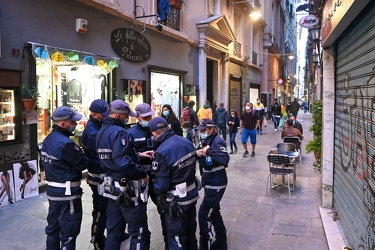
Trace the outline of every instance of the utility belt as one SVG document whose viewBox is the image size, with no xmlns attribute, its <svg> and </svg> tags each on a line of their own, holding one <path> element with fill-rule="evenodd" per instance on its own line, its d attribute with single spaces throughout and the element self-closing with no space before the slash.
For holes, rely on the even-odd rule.
<svg viewBox="0 0 375 250">
<path fill-rule="evenodd" d="M 215 167 L 210 170 L 207 170 L 203 168 L 203 172 L 207 173 L 219 171 L 225 169 L 225 167 L 223 166 L 218 166 L 220 167 Z"/>
<path fill-rule="evenodd" d="M 97 190 L 99 195 L 103 195 L 104 191 L 104 186 L 103 184 L 105 176 L 106 178 L 106 173 L 96 174 L 88 172 L 89 177 L 88 175 L 86 182 L 91 185 L 97 186 Z"/>
<path fill-rule="evenodd" d="M 135 180 L 130 180 L 126 178 L 122 178 L 118 181 L 113 181 L 113 178 L 110 176 L 105 176 L 103 183 L 103 196 L 114 200 L 125 207 L 129 207 L 132 202 L 133 202 L 135 206 L 138 206 L 140 201 L 147 202 L 148 198 L 148 192 L 149 188 L 147 184 L 145 183 L 143 179 Z M 121 191 L 119 195 L 115 195 L 115 188 L 117 188 Z"/>
<path fill-rule="evenodd" d="M 76 182 L 67 181 L 63 183 L 48 181 L 48 185 L 53 187 L 64 188 L 65 188 L 65 195 L 67 195 L 67 196 L 71 195 L 71 188 L 80 186 L 81 184 L 81 182 L 80 181 Z"/>
<path fill-rule="evenodd" d="M 204 185 L 205 190 L 206 189 L 209 189 L 218 190 L 218 191 L 227 187 L 227 185 L 213 186 L 215 185 Z"/>
<path fill-rule="evenodd" d="M 196 187 L 195 183 L 192 184 L 186 187 L 186 183 L 187 182 L 176 185 L 176 190 L 171 190 L 166 192 L 168 193 L 164 194 L 161 194 L 157 195 L 156 199 L 156 203 L 159 214 L 168 213 L 170 217 L 175 218 L 177 218 L 181 216 L 184 212 L 181 206 L 186 205 L 188 205 L 198 200 L 199 196 L 197 196 L 189 200 L 185 201 L 178 202 L 175 200 L 175 196 L 182 198 L 180 195 L 185 194 L 183 197 L 186 197 L 186 194 L 188 191 L 192 190 Z M 184 189 L 181 193 L 181 187 L 184 187 Z"/>
</svg>

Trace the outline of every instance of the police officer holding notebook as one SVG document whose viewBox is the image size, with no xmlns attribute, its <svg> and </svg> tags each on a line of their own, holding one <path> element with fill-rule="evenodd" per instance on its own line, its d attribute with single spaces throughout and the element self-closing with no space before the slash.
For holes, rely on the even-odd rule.
<svg viewBox="0 0 375 250">
<path fill-rule="evenodd" d="M 78 121 L 83 117 L 68 106 L 61 106 L 54 111 L 52 118 L 54 124 L 51 132 L 45 139 L 41 151 L 41 157 L 48 183 L 47 192 L 47 196 L 49 203 L 49 207 L 47 219 L 48 224 L 45 231 L 47 235 L 46 249 L 67 249 L 65 250 L 75 249 L 76 239 L 80 232 L 80 228 L 82 219 L 82 204 L 81 200 L 82 190 L 80 186 L 80 181 L 82 177 L 82 171 L 87 167 L 87 159 L 80 147 L 73 142 L 69 137 L 72 136 Z"/>
</svg>

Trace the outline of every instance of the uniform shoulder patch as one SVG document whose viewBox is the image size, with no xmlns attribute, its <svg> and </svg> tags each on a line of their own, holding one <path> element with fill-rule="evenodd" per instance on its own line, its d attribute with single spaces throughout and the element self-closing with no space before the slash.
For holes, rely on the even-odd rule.
<svg viewBox="0 0 375 250">
<path fill-rule="evenodd" d="M 152 170 L 154 171 L 158 171 L 159 167 L 158 166 L 158 162 L 154 161 L 152 163 Z"/>
<path fill-rule="evenodd" d="M 125 146 L 126 144 L 126 139 L 121 139 L 120 141 L 121 145 Z"/>
<path fill-rule="evenodd" d="M 80 147 L 76 144 L 75 144 L 74 148 L 76 151 L 80 151 Z"/>
</svg>

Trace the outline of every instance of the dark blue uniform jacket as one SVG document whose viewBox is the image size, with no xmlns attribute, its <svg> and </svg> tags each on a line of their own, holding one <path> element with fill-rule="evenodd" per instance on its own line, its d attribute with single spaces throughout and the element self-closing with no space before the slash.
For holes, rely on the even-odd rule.
<svg viewBox="0 0 375 250">
<path fill-rule="evenodd" d="M 75 144 L 69 137 L 73 135 L 71 132 L 57 125 L 53 125 L 53 129 L 49 135 L 45 139 L 41 150 L 43 166 L 44 166 L 47 181 L 63 183 L 67 181 L 71 181 L 73 182 L 80 181 L 82 177 L 82 171 L 86 169 L 87 163 L 87 159 L 85 155 L 78 145 Z M 61 188 L 49 186 L 47 188 L 47 195 L 55 197 L 65 196 L 65 188 Z M 71 189 L 72 195 L 83 193 L 81 187 L 75 187 Z"/>
<path fill-rule="evenodd" d="M 102 125 L 102 123 L 95 120 L 90 114 L 90 117 L 84 130 L 82 134 L 82 145 L 85 153 L 88 158 L 88 166 L 87 168 L 89 172 L 95 174 L 99 174 L 104 173 L 104 170 L 100 168 L 100 164 L 96 148 L 96 136 Z"/>
<path fill-rule="evenodd" d="M 192 143 L 183 137 L 175 135 L 173 130 L 169 129 L 160 136 L 155 142 L 156 150 L 154 156 L 154 160 L 152 164 L 153 170 L 157 169 L 155 175 L 154 190 L 156 194 L 161 194 L 174 189 L 176 184 L 187 182 L 187 186 L 195 183 L 196 177 L 195 178 L 196 166 L 196 152 Z M 182 199 L 178 198 L 178 201 L 183 200 L 189 200 L 198 196 L 197 188 L 189 191 L 186 197 Z"/>
<path fill-rule="evenodd" d="M 115 181 L 119 181 L 122 178 L 127 178 L 133 180 L 141 179 L 146 177 L 146 173 L 141 165 L 139 165 L 139 158 L 138 154 L 132 146 L 130 142 L 130 138 L 128 133 L 125 129 L 123 124 L 120 120 L 109 117 L 105 117 L 103 121 L 102 127 L 97 134 L 96 143 L 101 166 L 105 171 L 107 176 L 111 176 Z"/>
<path fill-rule="evenodd" d="M 133 146 L 137 152 L 143 152 L 153 150 L 153 143 L 152 134 L 149 127 L 143 127 L 141 124 L 137 123 L 136 125 L 127 130 L 130 136 Z M 143 165 L 151 165 L 152 161 L 151 159 L 145 158 L 141 158 L 140 160 L 140 164 Z"/>
<path fill-rule="evenodd" d="M 207 167 L 206 161 L 206 157 L 199 157 L 198 160 L 201 174 L 202 178 L 202 185 L 208 185 L 219 186 L 227 184 L 227 175 L 225 169 L 213 172 L 204 172 L 203 169 L 207 170 L 211 170 L 216 167 L 222 166 L 227 167 L 230 159 L 229 155 L 227 151 L 227 146 L 225 141 L 219 136 L 214 131 L 207 139 L 202 142 L 202 147 L 208 145 L 211 147 L 206 150 L 206 156 L 210 156 L 212 159 L 212 165 Z"/>
</svg>

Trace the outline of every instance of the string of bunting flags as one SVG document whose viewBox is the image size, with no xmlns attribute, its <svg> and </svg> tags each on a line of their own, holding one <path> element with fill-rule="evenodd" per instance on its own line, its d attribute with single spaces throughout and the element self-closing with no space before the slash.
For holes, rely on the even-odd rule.
<svg viewBox="0 0 375 250">
<path fill-rule="evenodd" d="M 32 53 L 35 59 L 36 58 L 46 59 L 44 60 L 50 59 L 55 62 L 78 63 L 84 65 L 101 66 L 99 67 L 105 68 L 109 72 L 115 68 L 119 66 L 120 59 L 115 57 L 107 57 L 86 52 L 69 49 L 64 48 L 60 48 L 42 44 L 31 42 L 27 42 L 32 45 Z"/>
</svg>

